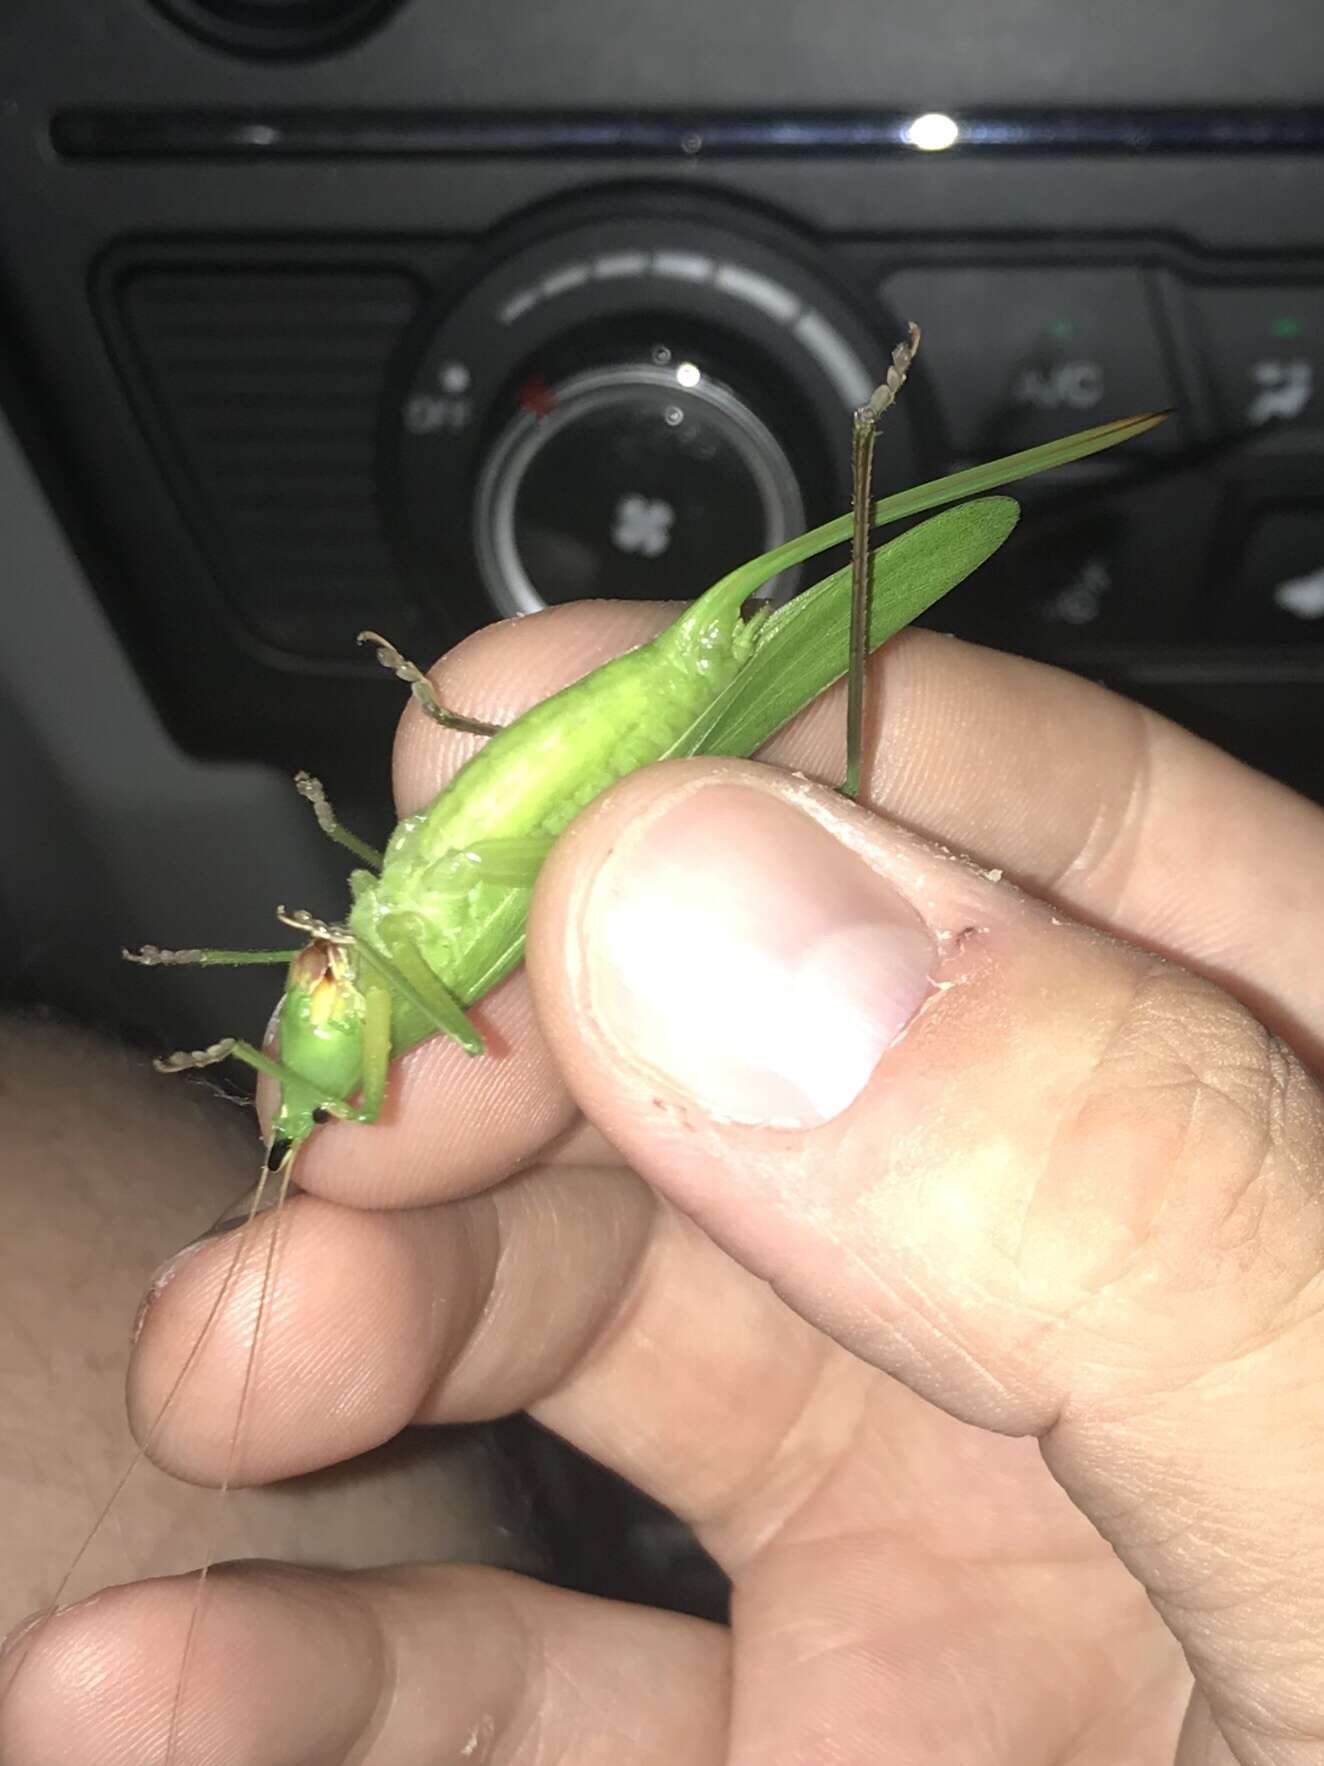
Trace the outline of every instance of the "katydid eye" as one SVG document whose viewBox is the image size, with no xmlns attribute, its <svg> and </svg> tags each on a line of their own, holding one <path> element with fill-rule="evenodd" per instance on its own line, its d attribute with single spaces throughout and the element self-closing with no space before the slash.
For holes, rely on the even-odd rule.
<svg viewBox="0 0 1324 1766">
<path fill-rule="evenodd" d="M 331 1118 L 331 1114 L 330 1110 L 323 1106 L 318 1106 L 311 1112 L 311 1120 L 316 1125 L 322 1125 L 328 1122 Z"/>
</svg>

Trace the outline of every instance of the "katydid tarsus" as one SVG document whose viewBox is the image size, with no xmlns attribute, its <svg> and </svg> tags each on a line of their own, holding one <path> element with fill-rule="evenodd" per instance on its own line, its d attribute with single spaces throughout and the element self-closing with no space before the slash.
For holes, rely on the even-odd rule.
<svg viewBox="0 0 1324 1766">
<path fill-rule="evenodd" d="M 484 1058 L 484 1041 L 467 1012 L 521 961 L 532 889 L 551 844 L 585 806 L 618 779 L 651 762 L 684 755 L 750 755 L 827 687 L 848 674 L 847 792 L 859 791 L 865 658 L 978 568 L 1009 536 L 1019 512 L 1011 498 L 982 494 L 1134 438 L 1162 420 L 1162 413 L 1122 419 L 872 502 L 870 487 L 874 438 L 881 417 L 900 390 L 920 337 L 913 325 L 876 394 L 853 418 L 853 511 L 727 573 L 656 638 L 608 663 L 498 730 L 440 705 L 425 675 L 377 634 L 361 633 L 435 721 L 488 739 L 426 808 L 400 822 L 381 855 L 338 824 L 320 784 L 302 773 L 295 781 L 324 831 L 360 861 L 349 877 L 350 908 L 341 924 L 280 908 L 277 919 L 307 939 L 298 949 L 162 951 L 150 945 L 128 955 L 140 964 L 287 965 L 271 1049 L 234 1038 L 157 1063 L 170 1072 L 236 1059 L 276 1083 L 278 1095 L 249 1224 L 274 1184 L 283 1202 L 299 1148 L 332 1118 L 369 1126 L 383 1110 L 392 1059 L 433 1035 L 450 1036 L 475 1058 Z M 851 563 L 774 611 L 753 599 L 765 583 L 850 538 Z M 244 1227 L 205 1325 L 140 1445 L 147 1455 L 250 1251 Z M 235 1467 L 269 1294 L 276 1236 L 272 1233 L 231 1442 L 230 1475 Z M 163 1762 L 176 1766 L 187 1666 L 202 1604 L 203 1569 L 186 1640 Z M 871 550 L 873 527 L 937 511 L 890 542 Z"/>
</svg>

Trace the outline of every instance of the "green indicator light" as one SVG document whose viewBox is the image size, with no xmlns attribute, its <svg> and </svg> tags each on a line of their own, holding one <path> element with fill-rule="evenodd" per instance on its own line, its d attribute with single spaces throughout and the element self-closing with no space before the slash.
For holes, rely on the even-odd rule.
<svg viewBox="0 0 1324 1766">
<path fill-rule="evenodd" d="M 1302 327 L 1300 322 L 1295 316 L 1283 315 L 1274 319 L 1272 326 L 1273 336 L 1280 338 L 1294 338 L 1301 334 Z"/>
<path fill-rule="evenodd" d="M 1050 335 L 1057 339 L 1068 339 L 1074 334 L 1074 324 L 1070 319 L 1060 318 L 1050 324 Z"/>
</svg>

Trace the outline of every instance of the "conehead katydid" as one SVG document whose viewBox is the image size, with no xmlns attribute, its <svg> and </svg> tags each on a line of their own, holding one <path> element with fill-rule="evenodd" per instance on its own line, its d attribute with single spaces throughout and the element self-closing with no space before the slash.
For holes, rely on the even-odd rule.
<svg viewBox="0 0 1324 1766">
<path fill-rule="evenodd" d="M 301 951 L 162 951 L 151 945 L 125 956 L 144 964 L 289 964 L 277 1016 L 279 1057 L 235 1038 L 158 1063 L 172 1072 L 233 1057 L 275 1081 L 281 1090 L 267 1156 L 268 1171 L 282 1170 L 317 1126 L 333 1118 L 369 1124 L 381 1113 L 390 1060 L 434 1034 L 449 1035 L 474 1057 L 485 1047 L 466 1011 L 520 963 L 531 890 L 551 844 L 581 809 L 619 778 L 653 761 L 681 755 L 749 755 L 831 683 L 849 672 L 847 792 L 858 791 L 863 668 L 867 655 L 977 569 L 1006 540 L 1019 515 L 1013 500 L 981 493 L 1134 438 L 1163 420 L 1159 413 L 1118 420 L 886 498 L 869 509 L 873 431 L 904 380 L 919 337 L 913 326 L 882 387 L 854 419 L 855 510 L 732 570 L 685 609 L 661 634 L 555 694 L 503 729 L 481 724 L 437 704 L 425 675 L 375 633 L 361 633 L 439 723 L 490 737 L 428 807 L 400 821 L 381 856 L 338 825 L 318 782 L 297 776 L 325 831 L 366 863 L 349 874 L 351 905 L 343 925 L 277 910 L 282 923 L 309 935 Z M 772 578 L 849 537 L 853 562 L 776 611 L 746 604 Z M 950 506 L 869 554 L 869 528 L 945 506 Z"/>
</svg>

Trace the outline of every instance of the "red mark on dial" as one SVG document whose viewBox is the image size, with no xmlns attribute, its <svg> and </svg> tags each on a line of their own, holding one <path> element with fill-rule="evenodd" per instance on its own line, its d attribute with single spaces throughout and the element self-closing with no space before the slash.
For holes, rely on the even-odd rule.
<svg viewBox="0 0 1324 1766">
<path fill-rule="evenodd" d="M 518 391 L 517 404 L 535 418 L 543 418 L 549 415 L 556 405 L 556 395 L 540 375 L 535 375 L 525 382 Z"/>
</svg>

